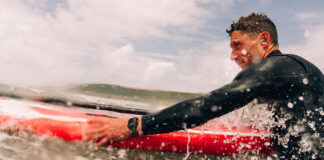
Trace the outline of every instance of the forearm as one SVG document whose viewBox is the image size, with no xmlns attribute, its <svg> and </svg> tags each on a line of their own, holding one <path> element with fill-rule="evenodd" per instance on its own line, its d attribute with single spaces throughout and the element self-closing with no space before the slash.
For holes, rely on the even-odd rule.
<svg viewBox="0 0 324 160">
<path fill-rule="evenodd" d="M 157 134 L 164 133 L 191 128 L 193 128 L 202 124 L 213 118 L 221 116 L 230 112 L 238 108 L 243 106 L 255 98 L 255 88 L 244 88 L 246 87 L 251 87 L 241 82 L 242 86 L 236 84 L 240 82 L 234 82 L 229 85 L 227 85 L 212 92 L 204 96 L 189 100 L 181 102 L 163 110 L 157 113 L 146 115 L 142 117 L 141 128 L 143 134 Z"/>
<path fill-rule="evenodd" d="M 181 102 L 154 114 L 146 115 L 142 117 L 141 127 L 143 134 L 147 135 L 148 134 L 157 134 L 169 132 L 191 128 L 198 126 L 202 124 L 215 117 L 216 113 L 211 111 L 210 106 L 214 104 L 206 101 L 204 97 L 200 97 L 198 98 Z M 220 107 L 218 113 L 222 112 Z"/>
</svg>

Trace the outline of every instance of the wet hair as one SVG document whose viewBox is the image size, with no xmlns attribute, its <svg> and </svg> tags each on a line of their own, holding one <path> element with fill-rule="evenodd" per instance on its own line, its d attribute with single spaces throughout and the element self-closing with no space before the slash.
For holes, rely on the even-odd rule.
<svg viewBox="0 0 324 160">
<path fill-rule="evenodd" d="M 234 20 L 230 27 L 230 28 L 225 31 L 231 36 L 232 32 L 236 31 L 240 31 L 244 34 L 248 33 L 251 38 L 256 38 L 258 34 L 262 33 L 263 32 L 268 32 L 270 35 L 271 41 L 270 41 L 273 45 L 278 46 L 278 41 L 277 30 L 275 24 L 268 18 L 266 14 L 262 13 L 258 13 L 252 12 L 251 14 L 246 17 L 243 16 L 239 18 L 239 20 L 235 22 Z"/>
</svg>

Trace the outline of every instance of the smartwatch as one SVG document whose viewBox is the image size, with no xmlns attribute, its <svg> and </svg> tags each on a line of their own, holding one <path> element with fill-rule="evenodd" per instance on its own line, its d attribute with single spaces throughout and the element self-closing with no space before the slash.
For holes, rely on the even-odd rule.
<svg viewBox="0 0 324 160">
<path fill-rule="evenodd" d="M 132 117 L 134 118 L 130 118 L 128 122 L 128 126 L 127 126 L 130 131 L 132 137 L 139 136 L 139 133 L 137 132 L 138 122 L 138 117 Z"/>
</svg>

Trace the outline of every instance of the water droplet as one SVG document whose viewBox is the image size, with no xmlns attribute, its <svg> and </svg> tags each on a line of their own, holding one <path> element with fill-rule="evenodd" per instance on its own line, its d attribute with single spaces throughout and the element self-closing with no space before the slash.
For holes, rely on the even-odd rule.
<svg viewBox="0 0 324 160">
<path fill-rule="evenodd" d="M 324 115 L 324 112 L 322 108 L 320 108 L 319 111 L 322 116 Z"/>
<path fill-rule="evenodd" d="M 243 49 L 245 50 L 242 50 L 241 54 L 242 52 L 242 55 L 246 55 L 247 54 L 247 50 Z"/>
<path fill-rule="evenodd" d="M 219 107 L 215 106 L 212 106 L 211 109 L 212 112 L 215 112 L 219 110 Z"/>
<path fill-rule="evenodd" d="M 119 160 L 120 159 L 122 159 L 126 157 L 126 150 L 122 149 L 117 152 Z"/>
<path fill-rule="evenodd" d="M 309 30 L 305 30 L 304 35 L 305 38 L 309 38 L 310 34 Z"/>
<path fill-rule="evenodd" d="M 201 103 L 201 100 L 195 100 L 194 103 L 199 104 Z"/>
<path fill-rule="evenodd" d="M 73 104 L 73 103 L 69 101 L 66 103 L 68 106 L 72 106 Z"/>
<path fill-rule="evenodd" d="M 308 110 L 306 112 L 308 117 L 309 116 L 312 114 L 312 111 Z"/>
<path fill-rule="evenodd" d="M 288 108 L 293 108 L 294 104 L 290 102 L 287 104 Z"/>
<path fill-rule="evenodd" d="M 187 127 L 187 123 L 182 123 L 182 128 L 186 129 Z"/>
<path fill-rule="evenodd" d="M 316 130 L 315 126 L 315 122 L 308 122 L 309 127 L 315 131 Z"/>
<path fill-rule="evenodd" d="M 303 101 L 305 99 L 301 96 L 300 95 L 299 100 Z"/>
<path fill-rule="evenodd" d="M 309 79 L 305 78 L 302 80 L 303 84 L 307 85 L 308 84 L 308 80 Z"/>
</svg>

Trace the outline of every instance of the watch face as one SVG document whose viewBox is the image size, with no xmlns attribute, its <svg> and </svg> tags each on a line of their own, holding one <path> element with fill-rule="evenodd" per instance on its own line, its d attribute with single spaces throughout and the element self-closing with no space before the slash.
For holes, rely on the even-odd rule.
<svg viewBox="0 0 324 160">
<path fill-rule="evenodd" d="M 128 126 L 129 127 L 137 127 L 138 123 L 138 118 L 136 117 L 129 119 Z"/>
<path fill-rule="evenodd" d="M 131 133 L 131 136 L 138 136 L 137 128 L 138 124 L 138 118 L 136 117 L 129 119 L 128 123 L 128 127 Z"/>
</svg>

